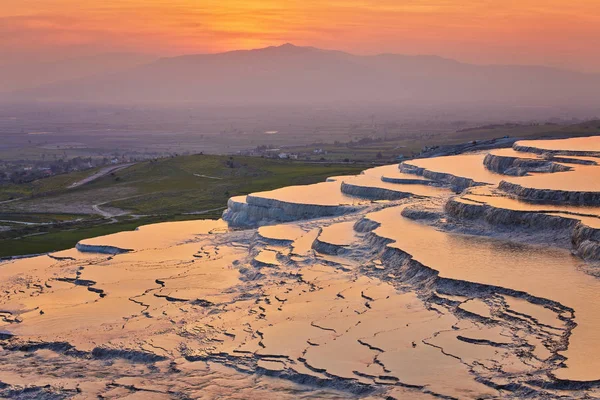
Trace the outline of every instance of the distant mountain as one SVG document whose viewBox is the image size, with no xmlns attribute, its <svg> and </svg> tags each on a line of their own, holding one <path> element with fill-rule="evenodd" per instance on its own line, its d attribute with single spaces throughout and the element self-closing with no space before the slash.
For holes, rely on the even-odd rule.
<svg viewBox="0 0 600 400">
<path fill-rule="evenodd" d="M 128 69 L 156 61 L 158 57 L 149 55 L 132 53 L 108 53 L 93 56 L 74 58 L 50 62 L 25 62 L 4 64 L 0 65 L 0 92 L 14 91 L 83 78 L 89 78 L 94 75 L 112 73 Z"/>
<path fill-rule="evenodd" d="M 390 54 L 371 56 L 358 56 L 347 53 L 286 44 L 281 46 L 254 50 L 165 58 L 127 70 L 47 85 L 10 94 L 12 98 L 28 100 L 85 101 L 119 103 L 184 103 L 239 104 L 344 103 L 381 102 L 403 104 L 507 104 L 516 106 L 581 105 L 600 102 L 600 76 L 544 67 L 501 65 L 482 66 L 467 64 L 434 56 L 409 56 Z"/>
</svg>

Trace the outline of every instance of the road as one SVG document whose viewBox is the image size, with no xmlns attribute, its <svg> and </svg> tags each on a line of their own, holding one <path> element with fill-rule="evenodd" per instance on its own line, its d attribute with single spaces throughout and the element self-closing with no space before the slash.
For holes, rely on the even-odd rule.
<svg viewBox="0 0 600 400">
<path fill-rule="evenodd" d="M 126 164 L 122 164 L 109 166 L 101 169 L 95 173 L 79 181 L 75 182 L 68 187 L 68 189 L 72 189 L 83 185 L 91 182 L 97 179 L 109 174 L 128 167 L 133 165 L 136 163 L 128 163 Z"/>
<path fill-rule="evenodd" d="M 11 199 L 3 201 L 0 201 L 0 204 L 5 204 L 21 200 L 24 198 L 14 198 L 16 199 Z"/>
<path fill-rule="evenodd" d="M 97 204 L 92 206 L 92 209 L 97 213 L 103 217 L 109 219 L 113 217 L 113 215 L 112 214 L 101 209 L 100 210 L 100 205 L 102 204 Z"/>
<path fill-rule="evenodd" d="M 198 174 L 194 173 L 193 175 L 197 177 L 201 177 L 205 178 L 218 180 L 222 180 L 224 178 L 211 176 L 200 174 Z"/>
</svg>

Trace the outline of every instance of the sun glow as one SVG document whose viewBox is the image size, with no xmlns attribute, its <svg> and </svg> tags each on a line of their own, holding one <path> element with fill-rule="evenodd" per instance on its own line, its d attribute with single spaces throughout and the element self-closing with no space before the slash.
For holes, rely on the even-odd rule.
<svg viewBox="0 0 600 400">
<path fill-rule="evenodd" d="M 267 0 L 256 1 L 222 0 L 88 0 L 50 0 L 24 1 L 0 0 L 0 51 L 35 51 L 50 46 L 59 48 L 82 47 L 106 50 L 146 52 L 160 54 L 174 54 L 221 51 L 253 48 L 290 42 L 297 44 L 339 49 L 362 54 L 386 52 L 435 54 L 477 63 L 534 63 L 566 66 L 577 69 L 600 70 L 600 54 L 589 49 L 597 47 L 600 34 L 600 4 L 595 0 L 575 0 L 565 7 L 564 2 L 556 0 L 490 1 L 468 0 L 458 1 L 336 0 L 329 1 Z"/>
</svg>

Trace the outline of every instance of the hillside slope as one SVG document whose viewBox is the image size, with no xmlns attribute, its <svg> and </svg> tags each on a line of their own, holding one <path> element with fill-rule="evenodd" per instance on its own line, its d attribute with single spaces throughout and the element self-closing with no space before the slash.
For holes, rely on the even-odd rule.
<svg viewBox="0 0 600 400">
<path fill-rule="evenodd" d="M 98 235 L 130 229 L 152 222 L 188 219 L 218 218 L 226 207 L 229 196 L 246 194 L 255 191 L 269 190 L 290 184 L 306 184 L 324 181 L 328 176 L 356 174 L 365 169 L 364 165 L 343 165 L 311 164 L 246 157 L 196 155 L 175 157 L 140 163 L 102 177 L 90 183 L 71 189 L 69 185 L 95 173 L 94 171 L 80 172 L 39 180 L 28 184 L 4 186 L 0 190 L 0 257 L 13 255 L 43 252 L 71 247 L 81 239 Z M 18 200 L 6 202 L 10 198 Z"/>
</svg>

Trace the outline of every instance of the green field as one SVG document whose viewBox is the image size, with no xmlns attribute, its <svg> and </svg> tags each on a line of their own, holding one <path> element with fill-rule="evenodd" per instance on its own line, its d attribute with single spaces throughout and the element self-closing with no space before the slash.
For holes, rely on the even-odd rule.
<svg viewBox="0 0 600 400">
<path fill-rule="evenodd" d="M 202 155 L 169 158 L 142 162 L 74 189 L 66 189 L 70 184 L 94 173 L 94 170 L 57 176 L 21 185 L 10 185 L 0 188 L 0 200 L 17 199 L 0 205 L 0 225 L 11 229 L 0 231 L 0 257 L 47 252 L 73 247 L 80 239 L 132 229 L 144 224 L 167 221 L 208 218 L 218 218 L 226 207 L 228 197 L 298 184 L 308 184 L 323 181 L 329 176 L 355 174 L 365 169 L 369 165 L 316 164 L 249 157 L 237 157 Z M 95 204 L 104 211 L 118 216 L 104 218 L 92 209 Z M 124 210 L 128 214 L 119 216 Z"/>
</svg>

